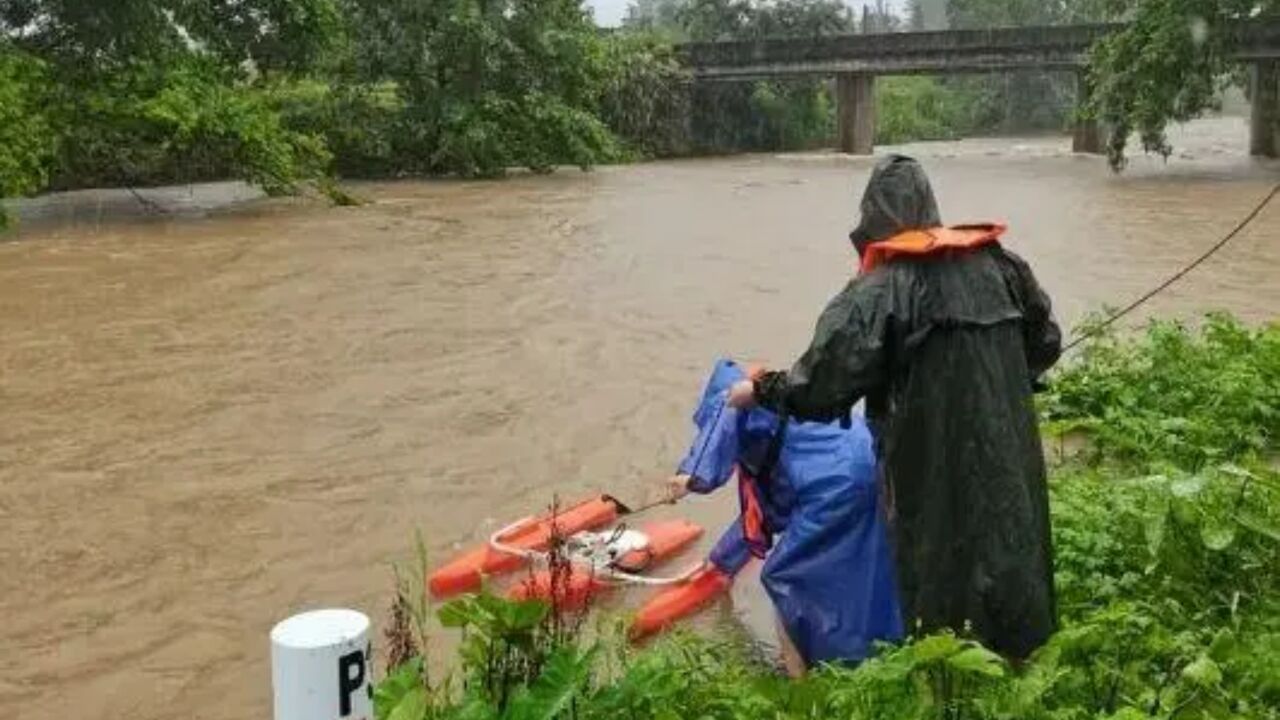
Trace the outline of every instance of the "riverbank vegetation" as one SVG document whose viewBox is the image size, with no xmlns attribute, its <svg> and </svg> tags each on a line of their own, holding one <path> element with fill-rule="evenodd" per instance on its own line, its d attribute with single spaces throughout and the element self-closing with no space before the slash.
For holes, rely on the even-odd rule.
<svg viewBox="0 0 1280 720">
<path fill-rule="evenodd" d="M 139 186 L 241 177 L 273 194 L 331 188 L 331 178 L 425 175 L 495 176 L 514 166 L 541 172 L 563 164 L 583 167 L 644 157 L 815 148 L 832 143 L 835 107 L 828 82 L 808 80 L 693 85 L 672 45 L 682 41 L 793 37 L 919 29 L 924 18 L 918 3 L 902 18 L 881 1 L 856 16 L 838 0 L 636 0 L 622 28 L 602 32 L 579 0 L 135 0 L 8 0 L 0 3 L 0 198 L 94 186 Z M 1211 107 L 1222 78 L 1232 78 L 1228 34 L 1219 31 L 1232 19 L 1275 10 L 1277 0 L 1061 0 L 955 0 L 948 8 L 951 27 L 1060 23 L 1129 17 L 1136 23 L 1095 51 L 1092 102 L 1082 110 L 1121 130 L 1112 138 L 1113 163 L 1122 164 L 1129 130 L 1139 131 L 1145 149 L 1167 153 L 1162 127 Z M 1030 130 L 1063 130 L 1076 110 L 1074 77 L 1035 72 L 976 78 L 885 78 L 878 84 L 881 143 Z"/>
<path fill-rule="evenodd" d="M 420 658 L 425 617 L 420 578 L 402 584 L 395 617 L 392 668 L 375 692 L 378 720 L 525 718 L 912 718 L 945 720 L 1234 719 L 1280 719 L 1280 471 L 1280 326 L 1247 328 L 1226 317 L 1212 317 L 1198 329 L 1160 321 L 1136 338 L 1102 334 L 1054 376 L 1041 406 L 1050 434 L 1082 433 L 1085 450 L 1054 468 L 1051 485 L 1060 631 L 1028 663 L 1016 669 L 966 637 L 939 633 L 886 649 L 856 669 L 822 668 L 798 683 L 783 680 L 768 658 L 729 625 L 715 639 L 677 633 L 644 648 L 629 648 L 604 620 L 595 632 L 581 633 L 580 621 L 541 603 L 513 604 L 488 596 L 465 597 L 437 609 L 443 625 L 463 630 L 464 639 L 448 678 L 427 677 Z"/>
</svg>

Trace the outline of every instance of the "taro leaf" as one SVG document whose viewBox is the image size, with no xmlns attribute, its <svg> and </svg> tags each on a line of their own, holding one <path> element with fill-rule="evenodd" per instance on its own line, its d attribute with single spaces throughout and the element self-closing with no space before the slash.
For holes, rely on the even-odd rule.
<svg viewBox="0 0 1280 720">
<path fill-rule="evenodd" d="M 516 698 L 510 713 L 512 720 L 553 720 L 564 712 L 589 679 L 596 652 L 595 648 L 583 651 L 569 645 L 555 651 L 545 665 L 541 675 L 527 691 Z"/>
<path fill-rule="evenodd" d="M 387 720 L 392 713 L 405 697 L 415 688 L 420 688 L 422 683 L 422 658 L 415 658 L 396 668 L 375 687 L 373 700 L 374 704 L 375 716 L 378 720 Z"/>
<path fill-rule="evenodd" d="M 425 688 L 420 686 L 414 688 L 404 695 L 386 720 L 425 720 L 428 709 L 428 702 Z"/>
</svg>

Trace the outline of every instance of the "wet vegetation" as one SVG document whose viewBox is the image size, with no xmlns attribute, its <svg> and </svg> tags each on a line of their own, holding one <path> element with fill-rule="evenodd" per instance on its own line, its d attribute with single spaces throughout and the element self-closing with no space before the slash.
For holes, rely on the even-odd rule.
<svg viewBox="0 0 1280 720">
<path fill-rule="evenodd" d="M 293 193 L 311 187 L 333 194 L 333 178 L 448 174 L 488 177 L 518 166 L 540 171 L 657 156 L 812 148 L 832 142 L 835 106 L 828 83 L 810 80 L 694 85 L 674 57 L 673 42 L 919 29 L 924 19 L 919 2 L 899 18 L 882 2 L 857 16 L 837 0 L 638 0 L 620 31 L 599 31 L 579 0 L 44 0 L 3 0 L 0 4 L 0 198 L 92 186 L 136 186 L 242 177 L 271 193 Z M 1213 107 L 1218 86 L 1240 76 L 1228 60 L 1229 34 L 1220 31 L 1230 20 L 1276 10 L 1276 0 L 954 0 L 947 11 L 952 28 L 1055 23 L 1133 17 L 1135 25 L 1100 46 L 1094 54 L 1092 103 L 1076 109 L 1074 77 L 1041 73 L 971 78 L 885 78 L 879 83 L 880 143 L 956 137 L 969 134 L 1064 128 L 1077 110 L 1115 126 L 1110 152 L 1117 167 L 1123 164 L 1129 130 L 1138 131 L 1145 149 L 1167 153 L 1163 126 Z"/>
<path fill-rule="evenodd" d="M 1102 333 L 1054 376 L 1042 406 L 1049 434 L 1083 433 L 1086 451 L 1057 465 L 1051 485 L 1060 630 L 1030 661 L 1015 669 L 961 633 L 917 637 L 853 669 L 825 666 L 798 683 L 785 680 L 760 652 L 731 631 L 712 638 L 677 633 L 644 648 L 628 647 L 607 618 L 592 632 L 566 631 L 557 609 L 540 603 L 515 604 L 485 594 L 457 600 L 436 610 L 445 625 L 462 629 L 464 640 L 450 677 L 427 679 L 416 646 L 376 689 L 378 720 L 443 718 L 905 718 L 998 720 L 1280 718 L 1280 476 L 1275 463 L 1280 437 L 1280 326 L 1249 328 L 1217 315 L 1196 328 L 1159 321 L 1134 338 Z M 422 605 L 421 583 L 402 585 L 402 603 Z"/>
</svg>

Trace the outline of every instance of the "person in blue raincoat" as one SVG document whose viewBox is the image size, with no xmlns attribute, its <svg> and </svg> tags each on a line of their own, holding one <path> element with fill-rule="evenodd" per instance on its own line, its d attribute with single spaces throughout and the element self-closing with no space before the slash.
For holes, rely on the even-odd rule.
<svg viewBox="0 0 1280 720">
<path fill-rule="evenodd" d="M 729 389 L 749 374 L 734 361 L 717 361 L 695 414 L 696 437 L 668 488 L 674 501 L 689 493 L 713 493 L 737 474 L 742 514 L 713 550 L 710 560 L 722 573 L 732 576 L 753 556 L 765 558 L 761 579 L 778 615 L 784 649 L 800 656 L 787 658 L 792 675 L 824 662 L 858 663 L 871 653 L 876 642 L 894 642 L 903 636 L 892 561 L 879 501 L 876 464 L 870 432 L 860 415 L 836 423 L 779 421 L 779 416 L 765 409 L 738 409 L 725 404 Z"/>
</svg>

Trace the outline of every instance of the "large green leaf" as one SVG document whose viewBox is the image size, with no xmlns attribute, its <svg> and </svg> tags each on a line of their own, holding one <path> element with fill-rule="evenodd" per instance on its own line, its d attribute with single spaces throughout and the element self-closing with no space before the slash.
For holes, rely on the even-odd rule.
<svg viewBox="0 0 1280 720">
<path fill-rule="evenodd" d="M 422 658 L 415 658 L 394 669 L 389 675 L 376 685 L 373 697 L 375 716 L 378 720 L 388 720 L 393 711 L 413 689 L 422 687 Z"/>
<path fill-rule="evenodd" d="M 476 624 L 484 618 L 474 596 L 465 596 L 450 601 L 443 605 L 437 612 L 438 617 L 443 626 L 447 628 L 459 628 Z"/>
<path fill-rule="evenodd" d="M 910 653 L 913 659 L 918 662 L 927 663 L 945 658 L 957 653 L 963 648 L 964 643 L 949 633 L 942 633 L 923 638 L 911 646 Z"/>
<path fill-rule="evenodd" d="M 549 613 L 550 609 L 548 604 L 539 600 L 527 600 L 529 601 L 510 602 L 504 601 L 500 611 L 500 615 L 507 630 L 514 631 L 521 631 L 530 630 L 538 626 Z"/>
<path fill-rule="evenodd" d="M 425 688 L 419 686 L 406 693 L 390 714 L 387 720 L 425 720 L 429 706 L 427 694 Z"/>
<path fill-rule="evenodd" d="M 1276 542 L 1280 542 L 1280 528 L 1271 525 L 1263 519 L 1251 515 L 1243 514 L 1235 518 L 1240 525 L 1253 532 L 1268 538 Z"/>
<path fill-rule="evenodd" d="M 508 714 L 509 720 L 553 720 L 566 710 L 589 679 L 596 652 L 595 648 L 582 651 L 569 645 L 555 651 L 545 666 L 541 675 L 528 690 L 515 699 Z"/>
<path fill-rule="evenodd" d="M 1002 677 L 1005 672 L 1003 660 L 993 652 L 981 646 L 973 645 L 948 658 L 947 665 L 958 671 L 992 677 Z"/>
</svg>

